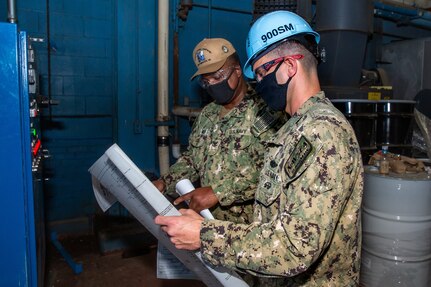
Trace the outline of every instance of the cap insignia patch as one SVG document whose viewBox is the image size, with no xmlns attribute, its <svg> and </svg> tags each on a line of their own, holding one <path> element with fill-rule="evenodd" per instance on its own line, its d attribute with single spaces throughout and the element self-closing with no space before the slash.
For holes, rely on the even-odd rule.
<svg viewBox="0 0 431 287">
<path fill-rule="evenodd" d="M 230 50 L 225 46 L 223 44 L 222 49 L 224 53 L 226 53 Z"/>
<path fill-rule="evenodd" d="M 196 58 L 199 63 L 200 63 L 204 61 L 205 61 L 205 57 L 204 52 L 203 50 L 200 50 L 196 52 Z"/>
</svg>

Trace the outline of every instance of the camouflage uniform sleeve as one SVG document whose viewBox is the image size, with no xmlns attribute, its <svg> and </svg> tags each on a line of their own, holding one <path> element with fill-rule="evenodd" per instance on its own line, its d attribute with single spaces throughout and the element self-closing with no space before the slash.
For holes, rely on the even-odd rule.
<svg viewBox="0 0 431 287">
<path fill-rule="evenodd" d="M 193 166 L 193 160 L 191 156 L 189 151 L 185 151 L 187 152 L 183 153 L 176 163 L 172 165 L 169 169 L 169 173 L 160 178 L 165 182 L 166 186 L 166 193 L 174 198 L 178 196 L 175 190 L 175 185 L 179 180 L 187 178 L 194 182 L 198 180 L 198 174 Z"/>
<path fill-rule="evenodd" d="M 214 265 L 219 265 L 261 276 L 284 276 L 291 277 L 306 271 L 325 251 L 330 242 L 340 215 L 350 192 L 346 182 L 350 182 L 353 163 L 347 137 L 339 137 L 343 133 L 337 125 L 329 125 L 322 120 L 308 125 L 301 132 L 296 129 L 290 134 L 285 134 L 287 145 L 281 150 L 270 150 L 265 160 L 265 165 L 261 174 L 259 186 L 256 195 L 257 204 L 255 210 L 255 215 L 258 220 L 266 218 L 262 223 L 257 221 L 248 226 L 213 220 L 203 222 L 201 228 L 201 248 L 203 259 Z M 289 169 L 290 156 L 304 134 L 312 147 L 311 152 L 298 168 Z M 279 164 L 273 164 L 276 159 Z"/>
<path fill-rule="evenodd" d="M 239 184 L 226 186 L 222 184 L 213 184 L 212 188 L 221 206 L 229 206 L 236 203 L 236 204 L 245 202 L 254 199 L 255 187 L 254 182 L 248 183 L 244 181 L 239 182 Z"/>
<path fill-rule="evenodd" d="M 199 174 L 195 167 L 193 153 L 200 147 L 193 146 L 190 142 L 192 142 L 194 138 L 198 137 L 197 132 L 199 128 L 199 116 L 193 126 L 192 131 L 189 137 L 189 143 L 187 149 L 178 159 L 176 163 L 170 166 L 168 174 L 161 176 L 161 179 L 165 182 L 166 188 L 166 193 L 174 198 L 178 196 L 175 190 L 175 185 L 179 180 L 187 178 L 194 182 L 199 179 Z"/>
</svg>

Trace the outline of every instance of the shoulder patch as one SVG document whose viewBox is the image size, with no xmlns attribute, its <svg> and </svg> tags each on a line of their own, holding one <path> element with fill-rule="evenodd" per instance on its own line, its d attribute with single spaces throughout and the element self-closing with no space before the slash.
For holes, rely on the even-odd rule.
<svg viewBox="0 0 431 287">
<path fill-rule="evenodd" d="M 293 151 L 287 161 L 284 168 L 290 178 L 293 178 L 306 160 L 309 155 L 312 151 L 313 148 L 310 142 L 303 136 L 301 136 Z"/>
<path fill-rule="evenodd" d="M 276 115 L 265 109 L 258 113 L 257 117 L 252 127 L 252 131 L 255 136 L 258 136 L 263 132 L 267 130 L 276 124 L 278 118 Z"/>
</svg>

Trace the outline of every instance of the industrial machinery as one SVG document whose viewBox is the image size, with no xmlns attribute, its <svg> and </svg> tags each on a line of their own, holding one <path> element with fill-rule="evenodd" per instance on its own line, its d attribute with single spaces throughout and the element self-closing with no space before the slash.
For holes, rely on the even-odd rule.
<svg viewBox="0 0 431 287">
<path fill-rule="evenodd" d="M 38 93 L 38 79 L 36 67 L 35 55 L 26 32 L 20 32 L 14 23 L 0 23 L 0 93 L 2 101 L 0 105 L 0 126 L 1 130 L 0 139 L 2 144 L 0 166 L 2 182 L 0 193 L 2 206 L 0 210 L 0 225 L 3 233 L 0 239 L 0 266 L 2 273 L 0 280 L 0 286 L 43 286 L 43 281 L 45 250 L 45 226 L 44 221 L 42 161 L 43 155 L 41 138 Z"/>
</svg>

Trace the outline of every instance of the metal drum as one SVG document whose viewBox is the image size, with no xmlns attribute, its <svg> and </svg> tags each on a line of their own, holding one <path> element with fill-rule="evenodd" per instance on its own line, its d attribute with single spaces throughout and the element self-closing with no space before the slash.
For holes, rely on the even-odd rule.
<svg viewBox="0 0 431 287">
<path fill-rule="evenodd" d="M 362 242 L 361 286 L 372 287 L 383 287 L 404 286 L 427 287 L 431 286 L 431 178 L 425 173 L 417 175 L 406 174 L 401 177 L 395 177 L 380 175 L 377 171 L 372 171 L 370 167 L 366 167 L 362 212 L 363 237 Z"/>
<path fill-rule="evenodd" d="M 361 149 L 376 149 L 376 132 L 377 110 L 377 102 L 375 101 L 356 99 L 335 99 L 331 101 L 335 107 L 341 111 L 346 117 L 352 126 L 354 130 L 359 143 Z"/>
<path fill-rule="evenodd" d="M 411 145 L 411 141 L 412 125 L 414 117 L 414 111 L 415 101 L 401 100 L 383 100 L 377 102 L 377 115 L 378 113 L 377 123 L 376 142 L 378 146 L 382 145 L 395 146 Z"/>
</svg>

